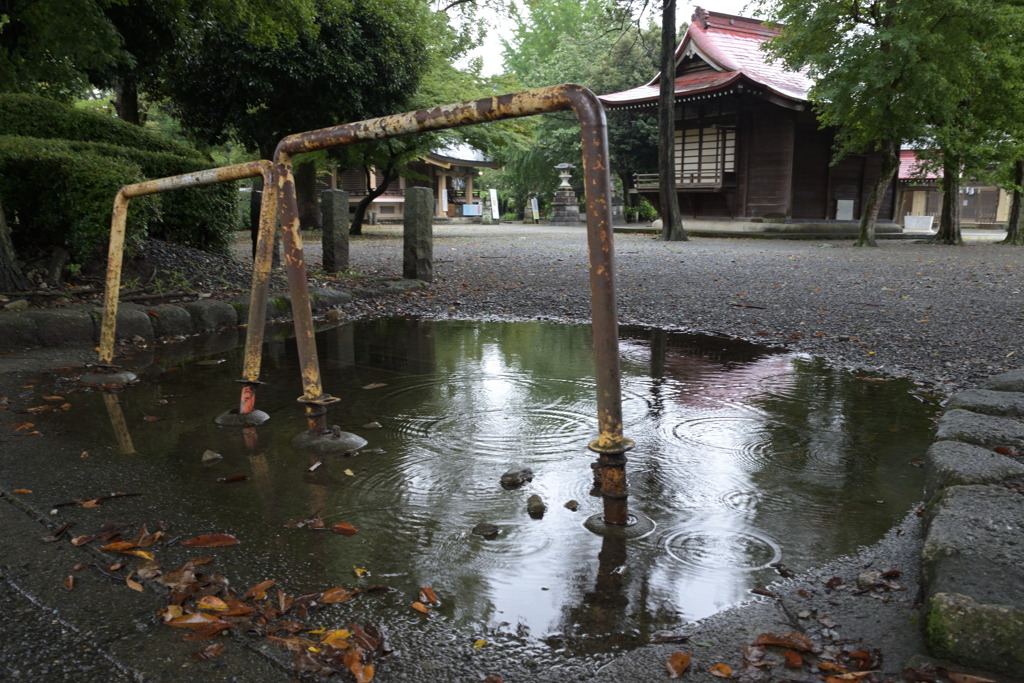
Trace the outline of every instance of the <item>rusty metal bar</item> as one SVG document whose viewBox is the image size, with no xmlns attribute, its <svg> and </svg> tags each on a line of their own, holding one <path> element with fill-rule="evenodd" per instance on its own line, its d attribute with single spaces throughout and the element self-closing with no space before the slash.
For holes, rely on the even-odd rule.
<svg viewBox="0 0 1024 683">
<path fill-rule="evenodd" d="M 226 167 L 211 169 L 128 185 L 121 188 L 115 198 L 111 225 L 103 316 L 100 336 L 99 361 L 103 366 L 112 364 L 128 204 L 131 198 L 192 187 L 197 187 L 258 176 L 263 176 L 265 190 L 262 197 L 256 257 L 253 266 L 253 276 L 243 369 L 243 385 L 239 413 L 246 414 L 252 412 L 255 401 L 254 387 L 258 384 L 265 324 L 268 287 L 278 202 L 275 189 L 273 164 L 265 159 Z"/>
<path fill-rule="evenodd" d="M 300 401 L 306 404 L 310 431 L 324 429 L 323 405 L 338 400 L 323 393 L 315 344 L 292 169 L 292 158 L 298 154 L 365 141 L 572 109 L 580 120 L 583 151 L 597 391 L 599 437 L 589 445 L 599 455 L 605 523 L 619 526 L 628 524 L 624 453 L 634 445 L 622 433 L 620 374 L 618 352 L 616 304 L 614 294 L 610 180 L 607 147 L 607 126 L 603 108 L 593 93 L 579 85 L 565 84 L 513 94 L 499 96 L 363 121 L 288 136 L 281 140 L 274 155 L 292 304 L 304 390 Z"/>
</svg>

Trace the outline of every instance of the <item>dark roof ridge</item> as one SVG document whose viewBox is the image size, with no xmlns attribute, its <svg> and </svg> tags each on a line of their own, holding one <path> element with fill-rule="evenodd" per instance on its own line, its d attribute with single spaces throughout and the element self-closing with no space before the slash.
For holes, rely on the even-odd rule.
<svg viewBox="0 0 1024 683">
<path fill-rule="evenodd" d="M 768 38 L 778 35 L 780 31 L 778 28 L 767 26 L 759 19 L 734 15 L 706 10 L 697 5 L 690 21 L 703 30 L 714 29 L 722 30 L 734 33 L 746 33 Z"/>
</svg>

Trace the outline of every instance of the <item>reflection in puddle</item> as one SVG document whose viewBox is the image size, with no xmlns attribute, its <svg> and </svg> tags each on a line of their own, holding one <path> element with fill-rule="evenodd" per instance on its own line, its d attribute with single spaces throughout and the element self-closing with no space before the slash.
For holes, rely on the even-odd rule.
<svg viewBox="0 0 1024 683">
<path fill-rule="evenodd" d="M 776 564 L 797 572 L 878 540 L 919 498 L 923 474 L 907 462 L 923 453 L 930 441 L 932 409 L 911 397 L 908 383 L 866 381 L 803 357 L 770 352 L 754 345 L 640 329 L 622 329 L 623 410 L 626 436 L 637 442 L 627 465 L 631 510 L 654 521 L 654 531 L 641 538 L 593 535 L 582 524 L 601 509 L 601 499 L 591 496 L 593 454 L 585 447 L 596 435 L 590 327 L 544 323 L 432 322 L 395 318 L 360 322 L 319 334 L 325 389 L 343 399 L 328 419 L 370 441 L 358 456 L 324 459 L 292 449 L 290 441 L 305 425 L 295 398 L 301 391 L 293 347 L 280 341 L 267 344 L 257 405 L 272 417 L 246 438 L 240 429 L 216 427 L 213 418 L 236 401 L 239 350 L 222 365 L 151 370 L 120 396 L 128 426 L 102 427 L 110 458 L 133 449 L 131 476 L 151 484 L 147 506 L 182 533 L 229 532 L 247 540 L 231 557 L 238 584 L 276 577 L 296 591 L 384 582 L 404 596 L 430 585 L 443 598 L 436 617 L 455 628 L 575 641 L 581 649 L 615 647 L 584 640 L 613 632 L 637 642 L 751 597 L 749 591 L 777 579 Z M 418 622 L 385 597 L 352 601 L 344 607 L 352 619 L 414 630 Z M 312 516 L 355 525 L 360 532 L 351 538 L 284 528 L 286 521 Z M 536 478 L 521 489 L 503 490 L 498 481 L 513 467 L 530 467 Z M 526 514 L 527 498 L 535 493 L 548 505 L 541 520 Z M 218 486 L 216 479 L 244 472 L 251 480 L 242 487 Z M 498 526 L 491 541 L 469 533 L 481 521 Z M 204 465 L 199 456 L 208 448 L 225 455 L 222 460 Z M 352 567 L 368 568 L 373 578 L 355 579 Z M 160 422 L 142 422 L 137 416 L 159 412 Z"/>
</svg>

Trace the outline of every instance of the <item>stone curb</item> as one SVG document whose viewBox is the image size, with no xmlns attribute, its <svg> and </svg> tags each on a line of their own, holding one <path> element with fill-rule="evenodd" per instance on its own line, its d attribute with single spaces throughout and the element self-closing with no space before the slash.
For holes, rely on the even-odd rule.
<svg viewBox="0 0 1024 683">
<path fill-rule="evenodd" d="M 119 304 L 115 338 L 149 343 L 155 340 L 200 334 L 210 334 L 218 330 L 247 324 L 250 305 L 248 296 L 227 300 L 201 299 L 181 304 L 144 305 L 125 303 Z M 87 304 L 73 304 L 63 308 L 16 310 L 0 310 L 0 352 L 12 352 L 34 347 L 58 347 L 99 341 L 103 308 Z M 314 314 L 337 308 L 358 299 L 381 295 L 391 295 L 422 289 L 426 284 L 416 280 L 392 280 L 381 283 L 376 287 L 342 291 L 322 288 L 310 290 L 310 300 Z M 266 321 L 283 321 L 291 318 L 291 299 L 287 293 L 268 296 Z"/>
<path fill-rule="evenodd" d="M 928 451 L 926 530 L 922 554 L 923 618 L 927 646 L 934 656 L 1004 676 L 1024 677 L 1024 471 L 1024 465 L 1016 456 L 1024 451 L 1024 371 L 1015 371 L 992 377 L 980 388 L 953 395 L 937 425 L 936 441 Z"/>
</svg>

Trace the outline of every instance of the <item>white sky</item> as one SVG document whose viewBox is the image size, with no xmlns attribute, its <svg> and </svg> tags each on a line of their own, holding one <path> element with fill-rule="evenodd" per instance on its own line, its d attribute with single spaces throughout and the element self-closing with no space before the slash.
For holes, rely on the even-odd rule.
<svg viewBox="0 0 1024 683">
<path fill-rule="evenodd" d="M 482 46 L 469 54 L 470 58 L 481 57 L 484 63 L 484 75 L 490 75 L 502 73 L 502 46 L 500 41 L 502 36 L 508 37 L 509 31 L 503 29 L 503 25 L 507 27 L 509 19 L 491 14 L 484 20 L 489 22 L 488 34 Z M 693 13 L 695 7 L 700 6 L 707 10 L 737 15 L 751 16 L 743 10 L 751 0 L 698 0 L 694 2 L 678 2 L 676 11 L 677 21 L 684 21 L 688 22 Z M 652 4 L 658 4 L 657 0 L 653 0 Z"/>
</svg>

